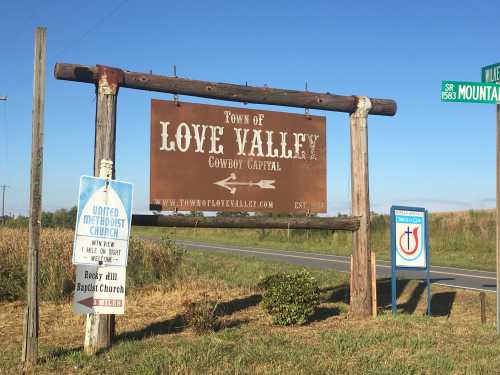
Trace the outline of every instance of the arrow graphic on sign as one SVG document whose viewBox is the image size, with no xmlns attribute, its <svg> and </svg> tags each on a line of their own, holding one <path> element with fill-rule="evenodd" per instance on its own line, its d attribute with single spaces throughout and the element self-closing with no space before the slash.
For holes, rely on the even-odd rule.
<svg viewBox="0 0 500 375">
<path fill-rule="evenodd" d="M 236 179 L 237 178 L 235 173 L 231 173 L 228 177 L 222 180 L 214 182 L 214 184 L 222 187 L 229 190 L 230 194 L 235 194 L 238 186 L 257 186 L 263 189 L 275 189 L 274 182 L 275 184 L 275 180 L 261 180 L 257 182 L 237 182 Z"/>
<path fill-rule="evenodd" d="M 79 301 L 77 302 L 89 308 L 91 308 L 95 306 L 102 306 L 117 307 L 121 307 L 123 302 L 119 299 L 96 299 L 92 297 L 90 297 Z"/>
</svg>

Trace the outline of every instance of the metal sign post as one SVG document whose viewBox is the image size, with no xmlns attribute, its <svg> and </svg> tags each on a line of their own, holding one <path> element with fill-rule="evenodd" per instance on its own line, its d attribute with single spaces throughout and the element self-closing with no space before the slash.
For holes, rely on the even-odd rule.
<svg viewBox="0 0 500 375">
<path fill-rule="evenodd" d="M 499 206 L 500 198 L 500 106 L 498 103 L 496 106 L 496 326 L 497 334 L 500 334 L 500 264 L 500 204 Z"/>
<path fill-rule="evenodd" d="M 500 63 L 490 65 L 486 66 L 481 69 L 481 83 L 476 82 L 442 81 L 441 90 L 441 100 L 448 102 L 456 102 L 477 103 L 496 104 L 496 127 L 497 131 L 496 148 L 496 309 L 496 328 L 497 334 L 500 334 L 500 240 L 500 208 L 499 204 L 500 200 L 500 104 L 500 69 Z"/>
<path fill-rule="evenodd" d="M 499 203 L 500 199 L 500 106 L 497 101 L 496 108 L 496 176 L 496 218 L 497 216 L 496 225 L 496 311 L 496 326 L 497 334 L 500 334 L 500 297 L 499 293 L 500 289 L 500 220 L 498 219 L 500 216 L 500 207 Z M 481 78 L 482 82 L 500 84 L 500 63 L 497 63 L 481 68 Z"/>
<path fill-rule="evenodd" d="M 398 270 L 409 270 L 422 271 L 426 272 L 427 292 L 428 305 L 427 306 L 427 314 L 431 317 L 431 295 L 430 272 L 429 229 L 428 231 L 428 215 L 426 209 L 422 208 L 399 206 L 391 206 L 391 264 L 392 268 L 391 277 L 391 289 L 392 313 L 396 315 L 397 309 L 397 290 L 396 279 Z"/>
</svg>

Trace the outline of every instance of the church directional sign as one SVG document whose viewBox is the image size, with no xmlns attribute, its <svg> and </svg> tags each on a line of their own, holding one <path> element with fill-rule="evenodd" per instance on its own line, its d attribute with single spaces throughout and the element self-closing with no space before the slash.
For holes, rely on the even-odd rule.
<svg viewBox="0 0 500 375">
<path fill-rule="evenodd" d="M 427 310 L 429 317 L 431 313 L 430 268 L 429 233 L 428 232 L 428 214 L 425 208 L 398 206 L 393 206 L 390 211 L 391 227 L 391 288 L 392 310 L 394 315 L 397 311 L 397 285 L 396 280 L 398 270 L 404 269 L 409 270 L 424 271 L 427 284 L 427 299 L 428 303 Z"/>
<path fill-rule="evenodd" d="M 73 264 L 126 266 L 132 214 L 132 199 L 133 187 L 130 183 L 89 176 L 82 176 L 80 180 L 79 198 L 72 260 Z"/>
</svg>

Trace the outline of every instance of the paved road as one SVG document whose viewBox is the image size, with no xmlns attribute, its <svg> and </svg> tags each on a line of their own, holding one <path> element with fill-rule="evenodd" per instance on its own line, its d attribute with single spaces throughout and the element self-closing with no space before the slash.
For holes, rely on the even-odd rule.
<svg viewBox="0 0 500 375">
<path fill-rule="evenodd" d="M 350 257 L 295 251 L 287 251 L 271 249 L 212 244 L 181 240 L 175 241 L 185 247 L 199 250 L 219 252 L 257 257 L 277 261 L 290 263 L 304 266 L 321 268 L 332 269 L 342 272 L 350 272 Z M 496 291 L 496 278 L 494 272 L 473 270 L 450 267 L 431 266 L 431 277 L 432 283 L 457 288 L 494 292 Z M 390 277 L 391 269 L 390 261 L 377 261 L 377 278 Z M 398 273 L 398 278 L 420 279 L 425 277 L 425 273 L 412 271 L 403 271 Z"/>
</svg>

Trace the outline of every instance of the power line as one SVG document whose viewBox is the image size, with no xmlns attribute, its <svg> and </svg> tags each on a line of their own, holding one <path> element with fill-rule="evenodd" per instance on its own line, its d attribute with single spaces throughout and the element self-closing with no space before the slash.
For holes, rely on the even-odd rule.
<svg viewBox="0 0 500 375">
<path fill-rule="evenodd" d="M 113 16 L 123 5 L 129 1 L 130 0 L 122 0 L 118 5 L 110 10 L 110 11 L 100 18 L 89 28 L 75 41 L 74 39 L 71 44 L 65 47 L 64 47 L 55 54 L 56 55 L 61 55 L 65 52 L 71 47 L 74 47 L 84 39 L 102 23 L 106 20 Z"/>
</svg>

